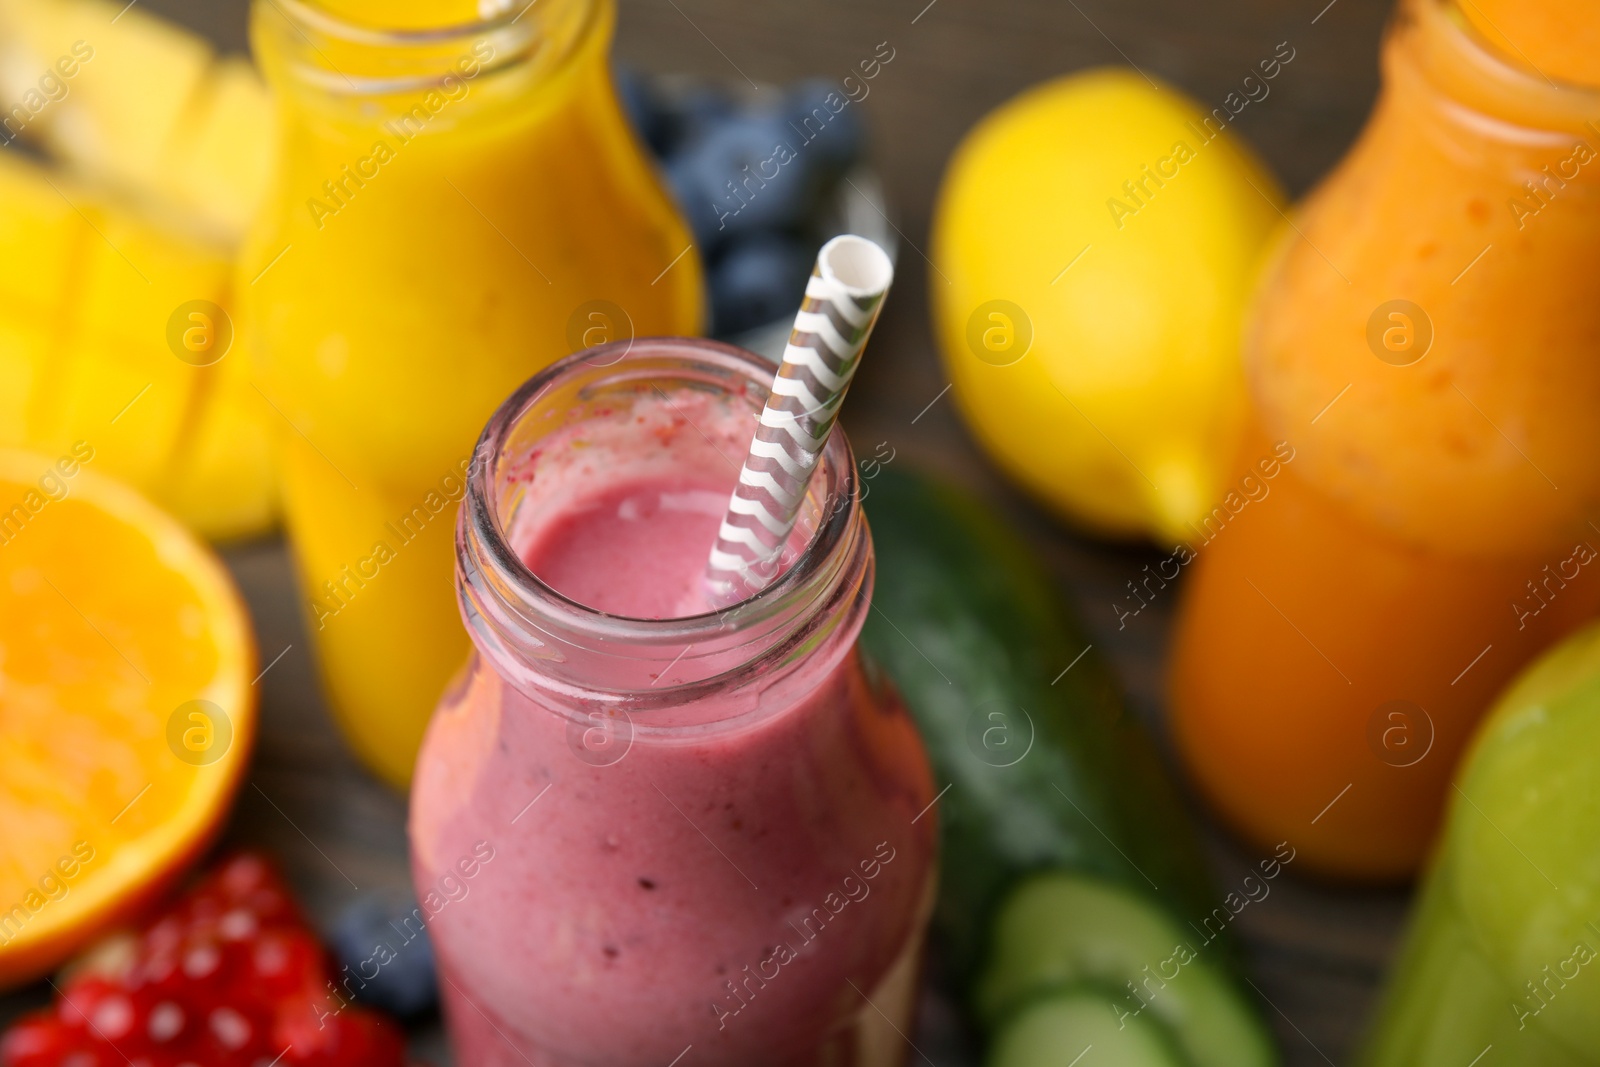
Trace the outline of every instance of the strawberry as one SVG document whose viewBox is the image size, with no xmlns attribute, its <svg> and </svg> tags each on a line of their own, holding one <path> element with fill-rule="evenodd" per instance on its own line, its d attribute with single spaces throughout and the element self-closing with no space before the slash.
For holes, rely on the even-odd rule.
<svg viewBox="0 0 1600 1067">
<path fill-rule="evenodd" d="M 329 960 L 273 868 L 259 855 L 243 852 L 225 861 L 116 951 L 102 951 L 60 984 L 56 1004 L 20 1020 L 0 1038 L 0 1067 L 262 1067 L 402 1067 L 403 1038 L 397 1021 L 347 1003 L 335 992 Z"/>
</svg>

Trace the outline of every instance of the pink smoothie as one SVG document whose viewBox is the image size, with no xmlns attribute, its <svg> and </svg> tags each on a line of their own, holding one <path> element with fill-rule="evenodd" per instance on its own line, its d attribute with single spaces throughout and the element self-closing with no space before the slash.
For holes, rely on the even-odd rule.
<svg viewBox="0 0 1600 1067">
<path fill-rule="evenodd" d="M 920 934 L 929 902 L 936 819 L 917 818 L 934 796 L 915 728 L 893 697 L 869 681 L 854 650 L 859 613 L 763 680 L 702 696 L 691 705 L 637 714 L 597 760 L 580 742 L 586 709 L 513 687 L 483 652 L 436 713 L 419 762 L 411 809 L 415 877 L 441 961 L 447 1016 L 458 1063 L 471 1067 L 667 1067 L 902 1063 L 905 1048 L 878 1010 L 905 1029 Z M 700 579 L 752 422 L 744 410 L 686 394 L 643 398 L 598 432 L 562 435 L 529 458 L 535 468 L 509 539 L 530 570 L 561 595 L 597 611 L 637 618 L 673 618 L 708 611 Z M 596 689 L 670 687 L 713 670 L 687 649 L 680 661 L 643 672 L 623 657 Z"/>
</svg>

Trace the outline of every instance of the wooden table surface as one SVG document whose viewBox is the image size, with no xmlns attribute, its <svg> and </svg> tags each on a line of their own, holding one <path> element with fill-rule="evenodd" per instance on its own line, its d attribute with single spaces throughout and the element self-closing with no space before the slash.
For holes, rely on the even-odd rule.
<svg viewBox="0 0 1600 1067">
<path fill-rule="evenodd" d="M 1379 0 L 816 0 L 804 4 L 737 0 L 622 0 L 617 53 L 639 69 L 778 83 L 813 74 L 841 78 L 885 40 L 896 56 L 873 83 L 865 107 L 875 163 L 883 175 L 902 243 L 900 279 L 849 404 L 844 424 L 858 444 L 888 441 L 900 462 L 940 468 L 976 488 L 1036 543 L 1085 617 L 1095 645 L 1113 659 L 1136 709 L 1159 727 L 1170 597 L 1118 632 L 1111 605 L 1123 586 L 1155 554 L 1090 542 L 1066 531 L 1000 482 L 979 456 L 951 407 L 932 345 L 926 295 L 931 271 L 925 257 L 930 208 L 945 161 L 963 132 L 990 109 L 1032 83 L 1087 66 L 1128 62 L 1215 107 L 1262 57 L 1287 40 L 1296 60 L 1236 122 L 1297 196 L 1339 158 L 1358 130 L 1377 90 L 1376 46 L 1389 3 Z M 265 846 L 280 857 L 319 921 L 326 922 L 362 893 L 406 891 L 404 799 L 365 775 L 345 753 L 325 714 L 293 592 L 288 554 L 278 540 L 230 548 L 225 555 L 254 612 L 263 664 L 282 654 L 263 678 L 261 746 L 227 834 L 231 841 Z M 1289 1066 L 1349 1063 L 1405 916 L 1405 893 L 1337 890 L 1285 878 L 1236 920 L 1249 970 Z M 245 0 L 142 0 L 142 6 L 199 28 L 228 50 L 245 51 Z M 1235 885 L 1256 857 L 1210 829 L 1216 885 Z M 926 1019 L 919 1044 L 935 1067 L 961 1067 L 972 1060 L 940 1039 Z M 436 1025 L 418 1032 L 416 1051 L 440 1066 L 449 1062 Z M 0 1024 L 48 992 L 37 988 L 0 1000 Z"/>
</svg>

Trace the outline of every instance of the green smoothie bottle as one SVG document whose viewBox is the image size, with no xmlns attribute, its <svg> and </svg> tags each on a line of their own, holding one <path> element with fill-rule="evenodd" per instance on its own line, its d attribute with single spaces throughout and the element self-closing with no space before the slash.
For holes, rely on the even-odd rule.
<svg viewBox="0 0 1600 1067">
<path fill-rule="evenodd" d="M 1512 684 L 1482 727 L 1456 778 L 1449 818 L 1365 1055 L 1362 1067 L 1587 1067 L 1600 1064 L 1600 625 L 1591 625 L 1540 659 Z"/>
</svg>

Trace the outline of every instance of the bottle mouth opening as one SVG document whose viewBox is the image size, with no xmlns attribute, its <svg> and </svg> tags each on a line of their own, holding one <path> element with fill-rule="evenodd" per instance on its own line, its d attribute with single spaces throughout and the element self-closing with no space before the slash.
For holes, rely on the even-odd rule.
<svg viewBox="0 0 1600 1067">
<path fill-rule="evenodd" d="M 464 618 L 475 640 L 507 678 L 586 700 L 626 702 L 630 707 L 685 702 L 699 692 L 734 684 L 791 657 L 839 622 L 828 608 L 838 594 L 860 588 L 870 575 L 853 459 L 843 432 L 833 432 L 809 489 L 802 519 L 810 533 L 790 563 L 769 585 L 727 608 L 674 618 L 638 618 L 605 612 L 575 601 L 543 581 L 521 558 L 514 534 L 519 508 L 530 504 L 528 464 L 550 436 L 630 398 L 700 390 L 748 412 L 751 435 L 777 368 L 762 356 L 728 345 L 700 339 L 643 338 L 588 349 L 555 363 L 520 387 L 491 418 L 474 452 L 458 524 L 458 589 Z M 729 455 L 698 427 L 694 430 L 737 468 L 744 455 Z"/>
</svg>

